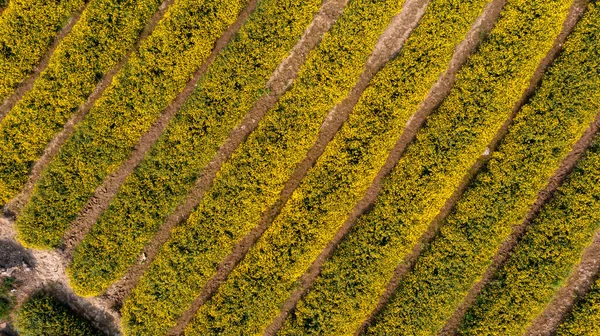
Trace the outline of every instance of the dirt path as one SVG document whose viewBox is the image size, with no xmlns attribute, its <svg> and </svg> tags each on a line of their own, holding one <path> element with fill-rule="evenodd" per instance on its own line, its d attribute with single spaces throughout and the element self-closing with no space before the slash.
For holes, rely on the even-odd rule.
<svg viewBox="0 0 600 336">
<path fill-rule="evenodd" d="M 313 49 L 321 40 L 323 36 L 330 28 L 343 9 L 347 0 L 328 0 L 323 5 L 287 58 L 282 62 L 269 80 L 267 85 L 271 92 L 260 98 L 254 105 L 237 128 L 232 131 L 228 138 L 220 148 L 213 159 L 204 169 L 184 203 L 179 206 L 165 221 L 150 243 L 145 247 L 144 252 L 147 258 L 145 262 L 136 264 L 130 268 L 124 276 L 107 290 L 104 296 L 116 305 L 120 304 L 129 294 L 149 266 L 163 244 L 169 239 L 172 229 L 180 223 L 186 220 L 201 200 L 204 194 L 211 184 L 221 166 L 244 140 L 256 127 L 264 115 L 289 88 L 295 78 L 309 51 Z"/>
<path fill-rule="evenodd" d="M 244 257 L 257 240 L 261 236 L 281 210 L 308 171 L 312 167 L 348 116 L 372 78 L 400 49 L 412 30 L 417 24 L 424 12 L 428 1 L 424 0 L 408 0 L 404 6 L 402 12 L 394 18 L 379 40 L 372 54 L 367 61 L 364 69 L 355 85 L 346 98 L 329 112 L 320 128 L 317 139 L 301 163 L 299 163 L 294 172 L 286 183 L 276 203 L 264 213 L 257 226 L 236 245 L 231 253 L 224 261 L 219 264 L 217 274 L 210 279 L 201 293 L 192 304 L 190 309 L 179 319 L 177 325 L 170 331 L 168 335 L 180 335 L 185 327 L 191 320 L 199 308 L 212 297 L 222 282 L 226 280 L 229 274 Z"/>
<path fill-rule="evenodd" d="M 11 251 L 10 255 L 3 255 L 0 259 L 0 268 L 2 268 L 2 276 L 11 276 L 15 278 L 17 287 L 16 293 L 17 305 L 22 304 L 28 297 L 40 290 L 48 291 L 67 304 L 79 314 L 89 319 L 95 326 L 109 335 L 120 335 L 119 326 L 119 316 L 105 307 L 103 302 L 95 298 L 87 299 L 76 296 L 69 287 L 65 271 L 66 263 L 63 257 L 56 251 L 43 251 L 26 249 L 15 241 L 15 231 L 12 221 L 0 217 L 0 251 L 7 250 Z M 8 334 L 14 333 L 10 325 L 3 330 Z"/>
<path fill-rule="evenodd" d="M 475 301 L 482 289 L 492 280 L 495 273 L 505 262 L 516 245 L 519 239 L 525 232 L 531 221 L 537 214 L 541 208 L 551 197 L 580 158 L 583 152 L 591 143 L 594 132 L 591 126 L 573 148 L 552 177 L 544 190 L 540 191 L 538 198 L 527 214 L 524 221 L 518 226 L 514 228 L 511 235 L 499 249 L 492 262 L 482 277 L 480 281 L 473 285 L 465 298 L 439 333 L 439 335 L 454 335 L 464 315 L 468 309 Z M 503 126 L 490 147 L 493 151 L 505 135 L 516 114 L 534 93 L 541 80 L 543 74 L 547 68 L 559 54 L 563 44 L 585 11 L 588 1 L 576 0 L 572 6 L 563 27 L 552 48 L 540 64 L 531 79 L 530 85 L 521 99 L 514 109 L 510 118 Z"/>
<path fill-rule="evenodd" d="M 94 194 L 80 212 L 77 217 L 71 224 L 70 228 L 63 238 L 64 246 L 63 253 L 67 259 L 71 259 L 72 251 L 83 239 L 115 196 L 126 179 L 143 160 L 146 154 L 152 147 L 167 127 L 172 118 L 193 93 L 197 83 L 217 56 L 234 36 L 258 4 L 258 0 L 250 0 L 241 12 L 235 22 L 227 28 L 220 38 L 216 41 L 211 53 L 184 88 L 164 110 L 160 116 L 151 127 L 140 139 L 127 160 L 121 165 L 117 171 L 108 176 L 96 190 Z"/>
<path fill-rule="evenodd" d="M 157 11 L 143 29 L 135 44 L 119 62 L 105 74 L 94 90 L 83 105 L 80 106 L 77 111 L 65 125 L 62 131 L 56 135 L 48 145 L 40 158 L 33 166 L 27 182 L 19 194 L 5 206 L 4 210 L 7 215 L 16 216 L 22 209 L 28 201 L 31 195 L 34 186 L 40 178 L 43 170 L 73 133 L 77 124 L 82 121 L 98 99 L 101 97 L 105 90 L 111 83 L 113 78 L 128 61 L 133 52 L 139 49 L 141 44 L 152 32 L 160 20 L 164 15 L 174 0 L 164 0 Z"/>
<path fill-rule="evenodd" d="M 79 20 L 83 11 L 87 8 L 89 1 L 86 1 L 69 19 L 66 25 L 65 24 L 55 37 L 50 47 L 41 59 L 39 64 L 35 66 L 33 70 L 19 85 L 15 92 L 4 100 L 0 106 L 0 123 L 19 100 L 29 91 L 33 88 L 34 83 L 40 75 L 47 67 L 50 61 L 52 55 L 64 37 L 70 33 L 73 27 Z"/>
</svg>

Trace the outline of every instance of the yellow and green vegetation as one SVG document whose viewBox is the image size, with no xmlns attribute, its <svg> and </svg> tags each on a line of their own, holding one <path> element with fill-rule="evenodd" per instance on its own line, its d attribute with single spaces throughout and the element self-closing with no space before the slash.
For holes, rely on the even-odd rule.
<svg viewBox="0 0 600 336">
<path fill-rule="evenodd" d="M 238 124 L 245 114 L 265 91 L 270 76 L 296 43 L 320 7 L 321 0 L 302 1 L 288 0 L 263 0 L 236 36 L 218 57 L 198 84 L 195 92 L 173 119 L 165 132 L 140 166 L 130 175 L 113 202 L 80 246 L 75 249 L 72 265 L 68 268 L 72 286 L 81 295 L 96 295 L 102 292 L 132 264 L 168 214 L 186 197 L 204 167 L 212 158 L 231 130 Z"/>
<path fill-rule="evenodd" d="M 470 307 L 459 330 L 459 334 L 466 335 L 523 335 L 534 318 L 541 313 L 581 259 L 584 248 L 591 244 L 594 233 L 600 226 L 600 183 L 600 143 L 597 139 L 570 177 L 558 191 L 551 202 L 547 204 L 515 250 L 508 261 L 496 274 L 494 279 L 480 294 L 474 306 Z M 595 41 L 599 36 L 594 36 Z"/>
<path fill-rule="evenodd" d="M 397 291 L 367 333 L 376 335 L 401 334 L 423 335 L 437 332 L 461 303 L 474 283 L 480 279 L 490 264 L 499 247 L 511 234 L 513 227 L 522 223 L 527 213 L 564 158 L 592 121 L 600 109 L 600 51 L 596 42 L 599 36 L 598 12 L 593 6 L 565 45 L 564 50 L 544 76 L 541 86 L 531 100 L 517 115 L 505 138 L 484 169 L 474 180 L 443 224 L 437 236 L 421 254 L 413 270 L 400 282 Z M 571 182 L 559 192 L 559 196 L 541 216 L 508 263 L 480 298 L 467 318 L 470 329 L 463 329 L 464 334 L 493 334 L 512 335 L 522 334 L 528 321 L 542 310 L 578 258 L 598 223 L 598 186 L 593 184 L 584 187 L 586 181 L 594 181 L 598 174 L 598 170 L 582 175 L 580 168 L 575 175 L 579 181 Z M 581 165 L 591 171 L 599 158 L 592 155 Z"/>
<path fill-rule="evenodd" d="M 11 291 L 14 289 L 13 286 L 15 279 L 11 277 L 0 278 L 0 321 L 7 319 L 12 308 L 15 302 L 15 298 Z"/>
<path fill-rule="evenodd" d="M 280 332 L 282 335 L 342 333 L 356 330 L 376 305 L 397 267 L 410 252 L 471 167 L 496 134 L 529 84 L 529 80 L 539 63 L 550 49 L 568 12 L 571 1 L 564 0 L 540 1 L 509 0 L 493 30 L 457 75 L 456 85 L 440 107 L 428 118 L 427 125 L 418 132 L 415 142 L 410 145 L 390 175 L 382 183 L 382 190 L 370 211 L 359 218 L 332 256 L 323 266 L 321 273 L 306 296 L 300 301 Z M 434 307 L 427 313 L 436 314 Z"/>
<path fill-rule="evenodd" d="M 298 163 L 302 161 L 308 150 L 315 141 L 320 127 L 327 113 L 347 96 L 359 77 L 379 37 L 394 15 L 401 11 L 402 1 L 392 0 L 351 0 L 330 31 L 326 34 L 318 47 L 310 52 L 293 86 L 265 116 L 256 129 L 224 165 L 199 206 L 187 221 L 173 231 L 171 238 L 163 247 L 124 305 L 122 320 L 127 334 L 164 334 L 175 324 L 178 317 L 190 306 L 210 277 L 214 275 L 218 264 L 231 252 L 234 245 L 253 228 L 257 225 L 263 213 L 276 202 L 281 191 Z M 252 317 L 248 316 L 247 327 L 254 328 Z M 257 330 L 242 333 L 253 333 Z"/>
<path fill-rule="evenodd" d="M 446 0 L 431 2 L 417 28 L 412 33 L 395 59 L 391 61 L 374 78 L 345 123 L 282 210 L 280 214 L 222 286 L 212 300 L 201 308 L 193 321 L 188 327 L 187 334 L 203 335 L 221 332 L 236 334 L 253 333 L 266 327 L 273 317 L 277 315 L 283 302 L 288 298 L 298 278 L 310 265 L 336 233 L 357 202 L 362 198 L 373 179 L 385 162 L 388 154 L 402 133 L 407 120 L 418 108 L 432 86 L 449 65 L 455 46 L 465 38 L 470 26 L 481 12 L 487 1 L 481 0 L 456 2 Z M 327 331 L 332 334 L 352 334 L 351 329 Z M 243 323 L 245 316 L 251 316 L 252 321 L 246 327 Z"/>
<path fill-rule="evenodd" d="M 558 336 L 587 336 L 600 334 L 600 278 L 592 285 L 591 291 L 580 301 L 574 306 L 573 310 L 563 323 L 558 327 L 556 334 Z M 592 183 L 597 184 L 597 180 Z M 598 171 L 598 166 L 595 167 Z"/>
<path fill-rule="evenodd" d="M 69 307 L 56 298 L 48 294 L 42 293 L 38 293 L 23 304 L 18 311 L 17 315 L 16 326 L 20 336 L 55 336 L 59 335 L 78 336 L 102 336 L 104 334 L 94 328 L 89 321 L 73 312 Z"/>
<path fill-rule="evenodd" d="M 185 0 L 176 0 L 152 33 L 132 56 L 122 70 L 117 74 L 108 88 L 44 172 L 39 182 L 34 189 L 31 199 L 17 220 L 16 224 L 21 242 L 30 247 L 46 248 L 57 247 L 69 225 L 103 179 L 116 170 L 128 156 L 143 133 L 147 131 L 165 108 L 185 86 L 209 55 L 216 40 L 235 20 L 247 1 L 243 0 L 228 1 L 206 0 L 199 1 Z"/>
<path fill-rule="evenodd" d="M 160 0 L 143 1 L 131 0 L 95 0 L 90 3 L 69 35 L 65 37 L 54 52 L 47 67 L 36 81 L 32 90 L 23 97 L 0 123 L 0 205 L 4 204 L 18 193 L 27 180 L 32 165 L 39 159 L 48 143 L 62 129 L 63 125 L 86 100 L 104 74 L 120 60 L 133 45 L 144 25 L 159 6 Z"/>
<path fill-rule="evenodd" d="M 85 3 L 83 0 L 65 0 L 61 1 L 49 0 L 14 0 L 3 4 L 7 5 L 0 18 L 0 102 L 7 98 L 31 72 L 49 48 L 59 30 L 64 26 L 75 11 Z"/>
</svg>

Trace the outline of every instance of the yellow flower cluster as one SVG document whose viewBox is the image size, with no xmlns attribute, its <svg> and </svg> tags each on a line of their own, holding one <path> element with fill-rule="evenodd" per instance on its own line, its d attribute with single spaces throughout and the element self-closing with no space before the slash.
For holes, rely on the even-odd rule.
<svg viewBox="0 0 600 336">
<path fill-rule="evenodd" d="M 130 175 L 113 201 L 81 245 L 75 249 L 72 263 L 68 269 L 72 286 L 79 295 L 97 295 L 120 277 L 142 251 L 144 247 L 167 217 L 187 195 L 204 167 L 214 156 L 218 148 L 266 89 L 267 81 L 299 39 L 320 7 L 321 0 L 300 1 L 292 0 L 263 0 L 232 41 L 218 57 L 198 84 L 194 93 L 173 119 L 163 135 L 138 168 Z"/>
<path fill-rule="evenodd" d="M 304 159 L 307 151 L 316 139 L 320 127 L 328 111 L 346 97 L 358 79 L 381 34 L 393 16 L 401 10 L 402 1 L 392 0 L 351 0 L 330 31 L 326 34 L 318 47 L 310 52 L 293 86 L 265 116 L 256 129 L 224 165 L 199 206 L 188 220 L 173 231 L 171 239 L 163 246 L 156 259 L 124 305 L 122 321 L 128 334 L 164 334 L 190 305 L 216 270 L 216 265 L 229 254 L 237 241 L 255 227 L 264 211 L 276 202 L 282 189 L 298 163 Z M 249 334 L 243 332 L 231 334 Z"/>
<path fill-rule="evenodd" d="M 35 82 L 34 86 L 15 106 L 0 124 L 0 205 L 4 204 L 18 193 L 27 180 L 31 167 L 41 156 L 45 148 L 55 135 L 62 130 L 63 125 L 86 100 L 104 74 L 120 60 L 133 45 L 146 22 L 158 8 L 160 0 L 144 1 L 94 0 L 88 6 L 77 23 L 55 50 L 46 69 Z"/>
<path fill-rule="evenodd" d="M 34 190 L 31 199 L 17 220 L 17 227 L 20 241 L 29 247 L 48 248 L 59 246 L 64 233 L 102 180 L 116 170 L 129 155 L 142 134 L 147 131 L 165 108 L 184 87 L 211 52 L 215 42 L 234 21 L 248 0 L 223 1 L 213 0 L 176 0 L 152 33 L 114 78 L 112 83 L 46 169 Z"/>
<path fill-rule="evenodd" d="M 484 169 L 474 180 L 443 224 L 438 235 L 420 256 L 413 270 L 401 282 L 394 296 L 367 334 L 412 334 L 416 335 L 436 333 L 459 306 L 472 286 L 482 277 L 502 243 L 510 236 L 513 227 L 522 223 L 527 213 L 564 158 L 591 123 L 600 109 L 600 50 L 597 44 L 600 26 L 596 10 L 589 12 L 568 40 L 562 53 L 546 73 L 536 94 L 519 112 L 503 141 Z M 572 182 L 560 191 L 556 199 L 542 213 L 504 268 L 498 274 L 466 317 L 462 331 L 466 335 L 522 335 L 531 319 L 542 310 L 580 255 L 598 223 L 598 200 L 591 202 L 598 194 L 598 186 L 592 183 L 584 190 L 582 186 L 598 177 L 597 155 L 592 155 L 579 169 L 590 170 L 586 175 L 577 172 Z"/>
<path fill-rule="evenodd" d="M 59 30 L 63 27 L 74 12 L 86 2 L 82 0 L 68 0 L 64 1 L 44 0 L 14 0 L 8 2 L 8 6 L 4 10 L 0 16 L 0 102 L 7 98 L 30 73 L 48 50 Z M 0 194 L 0 204 L 2 204 L 2 198 Z"/>
<path fill-rule="evenodd" d="M 382 182 L 382 190 L 371 210 L 359 218 L 345 239 L 326 263 L 311 289 L 299 303 L 284 327 L 291 334 L 342 334 L 354 332 L 375 306 L 397 267 L 410 252 L 471 167 L 495 135 L 529 84 L 529 79 L 552 45 L 561 28 L 571 3 L 567 0 L 539 1 L 509 0 L 493 30 L 457 75 L 456 85 L 440 107 L 428 118 L 426 126 L 418 132 L 415 142 L 409 146 L 389 177 Z M 413 322 L 414 329 L 386 330 L 382 334 L 409 334 L 430 333 L 432 330 L 418 331 L 419 327 L 436 329 L 435 324 L 418 320 L 416 316 L 421 310 L 412 309 L 394 310 L 399 324 Z M 438 302 L 429 302 L 425 305 L 423 318 L 436 318 Z M 402 315 L 415 312 L 415 317 L 405 320 Z"/>
</svg>

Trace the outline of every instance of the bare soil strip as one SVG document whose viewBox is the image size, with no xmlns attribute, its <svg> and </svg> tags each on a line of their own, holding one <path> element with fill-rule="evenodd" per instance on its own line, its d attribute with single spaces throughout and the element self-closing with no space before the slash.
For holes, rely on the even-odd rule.
<svg viewBox="0 0 600 336">
<path fill-rule="evenodd" d="M 429 0 L 407 0 L 403 6 L 401 13 L 395 16 L 380 38 L 362 73 L 357 82 L 346 98 L 329 112 L 320 128 L 317 139 L 301 163 L 299 163 L 294 172 L 286 183 L 276 203 L 264 213 L 257 226 L 236 245 L 231 253 L 218 267 L 218 271 L 207 283 L 201 293 L 192 304 L 190 309 L 179 319 L 177 325 L 169 331 L 169 335 L 180 335 L 191 320 L 198 309 L 214 295 L 221 283 L 225 281 L 230 273 L 244 257 L 257 240 L 261 236 L 278 214 L 306 174 L 323 152 L 328 144 L 348 117 L 372 78 L 386 63 L 396 55 L 424 13 Z M 265 333 L 269 335 L 277 331 L 268 329 Z"/>
<path fill-rule="evenodd" d="M 25 263 L 21 261 L 21 265 L 11 267 L 6 270 L 16 279 L 17 292 L 16 292 L 17 306 L 21 304 L 30 296 L 40 290 L 48 291 L 70 306 L 73 310 L 90 320 L 95 326 L 109 335 L 120 335 L 119 324 L 119 316 L 105 307 L 101 301 L 95 298 L 85 299 L 74 294 L 68 285 L 68 281 L 65 274 L 66 260 L 56 251 L 45 251 L 24 249 L 15 239 L 14 223 L 5 218 L 0 218 L 0 249 L 2 244 L 6 244 L 13 248 L 18 245 L 20 251 L 27 254 Z M 22 260 L 24 256 L 16 253 L 12 255 L 15 260 L 8 260 L 9 264 Z M 5 331 L 10 332 L 10 328 Z"/>
<path fill-rule="evenodd" d="M 125 297 L 127 297 L 156 256 L 160 248 L 170 237 L 172 229 L 180 223 L 186 220 L 194 210 L 212 183 L 217 173 L 223 164 L 251 132 L 257 127 L 258 123 L 266 113 L 290 87 L 296 77 L 310 50 L 319 44 L 323 36 L 331 27 L 344 8 L 348 0 L 327 0 L 317 14 L 289 55 L 278 67 L 267 83 L 270 92 L 259 99 L 244 118 L 238 127 L 234 129 L 208 165 L 204 168 L 185 202 L 178 207 L 165 221 L 150 243 L 144 248 L 145 262 L 136 264 L 130 268 L 123 277 L 109 288 L 103 296 L 115 306 L 120 305 Z"/>
<path fill-rule="evenodd" d="M 367 190 L 365 196 L 358 202 L 353 211 L 333 238 L 300 279 L 298 289 L 293 292 L 283 305 L 279 316 L 275 318 L 264 335 L 274 335 L 283 325 L 287 317 L 293 310 L 302 297 L 306 294 L 319 274 L 323 265 L 332 254 L 337 246 L 352 227 L 356 220 L 372 206 L 381 188 L 381 182 L 393 169 L 407 147 L 414 139 L 418 131 L 423 125 L 428 115 L 436 109 L 450 92 L 454 84 L 456 74 L 481 41 L 483 36 L 492 29 L 506 0 L 495 0 L 486 6 L 483 12 L 472 26 L 465 39 L 456 47 L 448 69 L 440 77 L 429 92 L 427 97 L 421 104 L 420 109 L 410 118 L 402 135 L 395 145 L 383 166 Z M 366 325 L 366 321 L 355 334 L 359 335 Z"/>
<path fill-rule="evenodd" d="M 18 101 L 20 101 L 25 94 L 32 89 L 35 82 L 42 72 L 46 69 L 55 50 L 63 39 L 66 36 L 70 33 L 73 27 L 79 20 L 83 12 L 87 7 L 90 1 L 86 1 L 71 17 L 58 33 L 55 37 L 50 47 L 41 59 L 39 64 L 35 67 L 26 79 L 24 79 L 14 93 L 5 99 L 0 106 L 0 120 L 1 122 Z"/>
<path fill-rule="evenodd" d="M 164 0 L 157 11 L 143 29 L 135 44 L 117 64 L 104 75 L 84 104 L 79 107 L 77 111 L 65 125 L 62 131 L 53 138 L 44 151 L 43 156 L 32 166 L 32 171 L 26 184 L 18 195 L 5 206 L 4 210 L 6 215 L 16 216 L 27 203 L 33 190 L 34 185 L 39 181 L 42 171 L 59 151 L 63 144 L 68 140 L 75 130 L 75 126 L 84 119 L 95 103 L 102 95 L 106 89 L 111 83 L 113 78 L 128 61 L 133 52 L 139 49 L 141 44 L 153 31 L 168 9 L 175 0 Z"/>
<path fill-rule="evenodd" d="M 559 289 L 551 302 L 539 316 L 537 316 L 528 329 L 526 335 L 530 336 L 547 335 L 553 335 L 558 327 L 572 309 L 574 304 L 588 293 L 592 285 L 598 276 L 600 271 L 600 231 L 595 233 L 593 243 L 585 249 L 580 262 L 571 274 L 564 286 Z M 585 150 L 592 143 L 594 136 L 600 128 L 600 114 L 598 114 L 594 122 L 575 146 L 573 150 L 565 160 L 557 172 L 556 182 L 554 176 L 548 187 L 554 186 L 554 190 L 560 185 L 575 166 L 577 162 L 584 154 Z M 543 192 L 549 192 L 548 188 Z"/>
<path fill-rule="evenodd" d="M 473 285 L 460 305 L 438 334 L 443 335 L 454 335 L 468 308 L 472 305 L 483 288 L 492 280 L 495 273 L 506 261 L 514 248 L 529 226 L 531 222 L 571 171 L 582 156 L 584 151 L 591 143 L 596 132 L 600 114 L 595 121 L 574 146 L 572 150 L 565 158 L 550 180 L 545 189 L 539 192 L 538 197 L 521 224 L 513 228 L 512 234 L 499 249 L 492 262 L 482 277 L 480 281 Z M 509 120 L 505 123 L 489 148 L 495 149 L 506 133 L 515 115 L 534 93 L 545 71 L 562 50 L 562 46 L 585 11 L 588 0 L 575 0 L 565 21 L 561 32 L 556 39 L 552 48 L 537 68 L 523 97 L 515 107 Z"/>
<path fill-rule="evenodd" d="M 73 248 L 78 245 L 96 222 L 102 213 L 109 205 L 126 179 L 143 160 L 146 154 L 152 147 L 167 127 L 172 118 L 193 93 L 197 83 L 220 52 L 234 36 L 257 6 L 258 0 L 250 0 L 232 25 L 230 25 L 220 38 L 216 42 L 210 55 L 187 83 L 185 87 L 165 109 L 161 115 L 144 135 L 140 139 L 127 160 L 121 165 L 117 171 L 108 176 L 80 212 L 63 238 L 63 254 L 67 260 L 71 260 Z"/>
</svg>

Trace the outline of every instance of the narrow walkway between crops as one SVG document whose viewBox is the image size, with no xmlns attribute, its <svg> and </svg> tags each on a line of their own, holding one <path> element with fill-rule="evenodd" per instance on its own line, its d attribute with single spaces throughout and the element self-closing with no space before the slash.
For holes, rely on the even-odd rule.
<svg viewBox="0 0 600 336">
<path fill-rule="evenodd" d="M 169 331 L 169 335 L 179 335 L 191 320 L 198 309 L 214 295 L 221 283 L 225 281 L 230 273 L 244 257 L 257 240 L 269 226 L 280 211 L 306 174 L 323 152 L 328 144 L 348 117 L 372 78 L 383 66 L 399 52 L 404 43 L 423 15 L 429 0 L 408 0 L 404 3 L 401 13 L 395 16 L 384 32 L 380 37 L 357 82 L 348 95 L 342 102 L 329 111 L 319 131 L 317 139 L 302 162 L 300 162 L 280 193 L 279 200 L 263 214 L 257 226 L 237 243 L 230 254 L 219 264 L 217 273 L 208 282 L 200 294 L 192 304 L 190 309 L 179 319 L 177 325 Z"/>
<path fill-rule="evenodd" d="M 85 103 L 80 106 L 77 111 L 64 126 L 62 131 L 56 135 L 48 145 L 40 158 L 33 166 L 27 182 L 19 194 L 4 207 L 5 213 L 14 216 L 18 215 L 23 208 L 28 202 L 34 187 L 39 180 L 43 171 L 59 151 L 62 146 L 68 140 L 75 130 L 75 126 L 82 121 L 94 105 L 111 83 L 114 77 L 127 63 L 134 52 L 139 49 L 141 44 L 154 30 L 156 26 L 175 0 L 164 0 L 157 11 L 143 29 L 135 44 L 115 66 L 106 73 L 87 99 Z"/>
<path fill-rule="evenodd" d="M 86 1 L 71 17 L 58 33 L 49 48 L 41 59 L 39 64 L 32 71 L 27 78 L 23 80 L 13 94 L 7 97 L 0 106 L 0 120 L 1 122 L 4 118 L 17 102 L 21 100 L 25 93 L 32 89 L 35 82 L 42 72 L 46 69 L 55 50 L 64 38 L 70 33 L 72 29 L 79 20 L 83 12 L 87 7 L 90 1 Z"/>
<path fill-rule="evenodd" d="M 164 110 L 160 116 L 146 133 L 140 139 L 127 160 L 121 164 L 117 171 L 107 177 L 79 213 L 77 218 L 71 224 L 63 239 L 64 245 L 63 253 L 67 259 L 71 259 L 73 248 L 79 244 L 109 205 L 126 179 L 143 160 L 146 154 L 152 147 L 167 127 L 170 121 L 193 93 L 197 83 L 217 56 L 237 33 L 240 28 L 255 9 L 259 0 L 250 0 L 234 22 L 215 43 L 212 52 L 188 82 L 184 88 Z"/>
<path fill-rule="evenodd" d="M 499 249 L 491 264 L 482 277 L 480 281 L 474 284 L 463 301 L 439 333 L 439 335 L 454 335 L 467 310 L 475 301 L 481 291 L 493 277 L 496 272 L 508 258 L 520 238 L 525 232 L 531 221 L 537 214 L 542 207 L 551 197 L 554 192 L 562 183 L 567 174 L 572 170 L 576 163 L 581 157 L 582 153 L 591 143 L 594 133 L 593 126 L 590 127 L 565 158 L 545 189 L 539 193 L 538 198 L 520 225 L 515 227 L 511 235 Z M 564 43 L 585 11 L 588 0 L 575 0 L 563 25 L 563 29 L 555 41 L 552 48 L 540 64 L 532 77 L 528 88 L 513 110 L 511 116 L 503 126 L 489 148 L 493 150 L 497 147 L 507 131 L 513 119 L 521 108 L 532 96 L 540 83 L 544 73 L 560 52 Z M 453 203 L 448 210 L 448 214 L 454 205 Z"/>
<path fill-rule="evenodd" d="M 104 305 L 102 301 L 96 298 L 82 298 L 73 293 L 69 285 L 65 272 L 67 264 L 64 258 L 56 251 L 43 251 L 23 248 L 15 239 L 16 232 L 12 222 L 4 218 L 0 218 L 0 250 L 12 249 L 12 260 L 2 267 L 11 266 L 6 268 L 5 272 L 10 272 L 10 276 L 15 277 L 17 289 L 16 293 L 17 307 L 21 304 L 30 296 L 40 290 L 48 291 L 71 307 L 76 312 L 90 320 L 95 326 L 109 335 L 120 335 L 119 324 L 120 326 L 119 316 Z M 17 261 L 21 261 L 21 265 L 13 265 Z"/>
<path fill-rule="evenodd" d="M 329 30 L 337 18 L 342 12 L 348 0 L 328 0 L 323 5 L 289 55 L 278 67 L 267 83 L 270 92 L 259 99 L 250 110 L 238 127 L 231 132 L 228 138 L 220 148 L 210 163 L 204 168 L 190 193 L 185 200 L 165 221 L 150 243 L 145 248 L 143 253 L 146 257 L 145 262 L 136 264 L 128 270 L 124 276 L 107 290 L 103 297 L 115 304 L 121 303 L 128 296 L 154 259 L 160 248 L 169 238 L 174 227 L 187 219 L 201 200 L 206 190 L 210 187 L 220 168 L 251 132 L 257 127 L 258 123 L 266 113 L 290 87 L 297 75 L 309 52 L 317 46 L 325 33 Z"/>
</svg>

